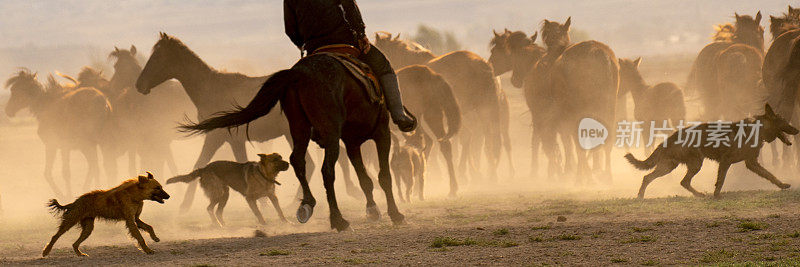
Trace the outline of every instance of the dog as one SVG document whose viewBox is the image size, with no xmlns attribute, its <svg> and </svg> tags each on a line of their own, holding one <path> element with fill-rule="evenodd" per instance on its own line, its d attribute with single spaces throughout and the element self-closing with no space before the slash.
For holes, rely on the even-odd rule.
<svg viewBox="0 0 800 267">
<path fill-rule="evenodd" d="M 698 125 L 695 129 L 703 131 L 700 135 L 699 147 L 687 146 L 679 143 L 679 136 L 689 136 L 688 128 L 682 129 L 668 137 L 666 147 L 663 143 L 644 161 L 637 160 L 632 154 L 628 153 L 624 156 L 635 168 L 642 170 L 649 170 L 655 168 L 655 170 L 643 177 L 643 181 L 638 194 L 638 198 L 643 198 L 647 185 L 655 179 L 669 173 L 680 164 L 686 164 L 687 172 L 680 184 L 695 196 L 700 197 L 705 196 L 691 187 L 691 180 L 700 170 L 704 159 L 708 158 L 719 162 L 718 176 L 715 186 L 714 197 L 719 197 L 728 169 L 731 164 L 744 161 L 748 169 L 771 182 L 783 190 L 791 186 L 780 181 L 758 162 L 759 153 L 764 144 L 772 142 L 777 138 L 787 145 L 792 145 L 785 134 L 798 135 L 798 129 L 790 125 L 785 119 L 774 113 L 770 105 L 765 104 L 765 114 L 744 120 L 747 126 L 743 127 L 744 133 L 750 133 L 755 127 L 751 124 L 761 123 L 757 140 L 748 142 L 740 145 L 734 140 L 738 130 L 738 122 L 726 123 L 733 130 L 722 137 L 727 137 L 730 141 L 729 145 L 721 145 L 716 147 L 703 145 L 709 140 L 708 130 L 712 124 L 708 123 Z"/>
<path fill-rule="evenodd" d="M 141 221 L 139 217 L 142 211 L 144 200 L 151 200 L 163 204 L 165 200 L 171 197 L 164 191 L 160 183 L 154 179 L 152 174 L 148 172 L 148 176 L 141 176 L 125 181 L 118 186 L 108 190 L 96 190 L 82 195 L 72 203 L 67 205 L 60 205 L 56 199 L 51 199 L 48 205 L 54 214 L 61 216 L 61 223 L 56 234 L 52 238 L 43 251 L 42 256 L 46 257 L 51 251 L 53 246 L 60 236 L 79 223 L 82 231 L 78 240 L 73 243 L 74 252 L 79 256 L 88 256 L 80 251 L 79 246 L 92 232 L 96 218 L 112 221 L 124 221 L 132 237 L 137 240 L 141 250 L 148 254 L 154 254 L 153 250 L 148 247 L 139 230 L 145 230 L 156 243 L 160 241 L 151 226 Z"/>
<path fill-rule="evenodd" d="M 284 216 L 275 193 L 275 185 L 281 185 L 276 181 L 276 177 L 279 172 L 288 170 L 290 164 L 283 160 L 279 154 L 275 153 L 269 155 L 263 154 L 257 154 L 261 159 L 257 162 L 240 163 L 228 161 L 215 161 L 202 168 L 196 170 L 189 174 L 171 178 L 167 180 L 167 184 L 181 182 L 188 183 L 198 178 L 201 186 L 210 201 L 207 211 L 214 225 L 221 227 L 225 225 L 222 214 L 229 197 L 229 188 L 231 188 L 244 196 L 250 208 L 260 224 L 266 224 L 256 204 L 256 200 L 266 197 L 271 201 L 279 217 L 283 222 L 287 222 Z M 265 199 L 261 204 L 266 205 Z"/>
<path fill-rule="evenodd" d="M 426 139 L 422 132 L 416 132 L 412 134 L 402 134 L 405 138 L 405 144 L 401 145 L 398 139 L 393 135 L 394 148 L 390 162 L 390 167 L 394 174 L 399 197 L 402 202 L 410 202 L 411 198 L 412 188 L 416 183 L 416 190 L 420 201 L 424 201 L 424 195 L 423 191 L 424 183 L 424 174 L 426 167 L 426 156 L 424 152 L 426 148 Z M 406 189 L 405 196 L 403 193 L 401 182 L 405 184 Z"/>
</svg>

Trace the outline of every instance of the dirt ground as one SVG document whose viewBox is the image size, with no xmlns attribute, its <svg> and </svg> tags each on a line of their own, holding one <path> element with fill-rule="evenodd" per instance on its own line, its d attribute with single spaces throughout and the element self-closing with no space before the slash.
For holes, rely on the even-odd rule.
<svg viewBox="0 0 800 267">
<path fill-rule="evenodd" d="M 78 232 L 71 231 L 61 239 L 55 251 L 47 258 L 40 258 L 41 249 L 52 232 L 54 221 L 43 216 L 21 228 L 12 221 L 0 231 L 0 265 L 151 265 L 156 264 L 179 265 L 331 265 L 367 264 L 382 265 L 482 265 L 486 264 L 555 265 L 691 265 L 749 263 L 775 265 L 800 264 L 800 221 L 796 213 L 800 192 L 791 191 L 750 191 L 725 194 L 721 200 L 678 196 L 643 200 L 611 197 L 603 200 L 581 200 L 596 197 L 585 194 L 550 195 L 542 193 L 471 194 L 455 199 L 439 199 L 403 205 L 402 210 L 407 217 L 407 225 L 393 226 L 385 215 L 377 222 L 366 221 L 363 211 L 355 201 L 346 201 L 343 214 L 352 221 L 352 231 L 338 233 L 326 230 L 326 210 L 318 209 L 310 225 L 280 224 L 273 217 L 265 227 L 253 227 L 254 221 L 244 208 L 226 212 L 232 226 L 222 230 L 212 228 L 202 214 L 180 216 L 158 210 L 157 204 L 146 204 L 145 221 L 153 225 L 162 238 L 160 243 L 149 242 L 157 254 L 147 255 L 139 251 L 126 236 L 122 224 L 99 223 L 95 235 L 86 242 L 83 251 L 91 256 L 83 259 L 74 255 L 69 246 Z M 195 235 L 203 231 L 209 238 L 183 239 L 184 234 Z M 266 237 L 254 237 L 256 228 L 266 233 Z M 560 216 L 567 221 L 558 222 Z"/>
</svg>

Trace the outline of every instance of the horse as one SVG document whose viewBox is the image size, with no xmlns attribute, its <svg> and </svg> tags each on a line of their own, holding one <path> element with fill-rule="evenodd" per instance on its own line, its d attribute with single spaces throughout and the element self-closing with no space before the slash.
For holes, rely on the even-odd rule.
<svg viewBox="0 0 800 267">
<path fill-rule="evenodd" d="M 382 50 L 390 61 L 393 67 L 400 68 L 411 65 L 426 65 L 438 74 L 442 75 L 452 87 L 464 118 L 469 121 L 482 122 L 490 122 L 488 125 L 466 128 L 462 130 L 459 136 L 462 147 L 462 152 L 460 160 L 460 169 L 465 172 L 469 163 L 470 172 L 474 178 L 480 177 L 480 172 L 476 169 L 477 159 L 481 154 L 477 153 L 483 144 L 490 163 L 490 177 L 496 181 L 501 147 L 503 143 L 510 143 L 507 126 L 494 124 L 501 121 L 501 89 L 494 78 L 493 71 L 490 65 L 477 54 L 467 51 L 454 51 L 438 57 L 414 42 L 400 40 L 399 35 L 394 37 L 390 33 L 380 32 L 375 35 L 375 46 Z M 449 195 L 453 196 L 457 193 L 451 188 Z"/>
<path fill-rule="evenodd" d="M 546 85 L 542 71 L 535 71 L 536 66 L 546 53 L 545 49 L 534 43 L 538 37 L 538 32 L 529 37 L 522 31 L 510 31 L 507 29 L 501 34 L 494 32 L 494 36 L 490 42 L 491 50 L 489 61 L 495 71 L 494 75 L 498 76 L 508 72 L 512 73 L 511 79 L 512 85 L 518 88 L 523 88 L 526 103 L 531 113 L 531 124 L 533 130 L 531 136 L 531 176 L 537 175 L 539 148 L 543 148 L 549 160 L 548 174 L 552 176 L 560 173 L 561 155 L 557 151 L 557 144 L 552 142 L 542 143 L 542 139 L 547 133 L 543 130 L 548 128 L 558 116 L 558 108 L 551 99 L 552 92 L 549 92 L 550 87 Z M 541 135 L 536 131 L 542 131 Z"/>
<path fill-rule="evenodd" d="M 730 47 L 735 45 L 752 47 L 763 55 L 764 47 L 764 29 L 760 26 L 761 16 L 760 10 L 754 18 L 748 15 L 740 15 L 735 12 L 735 23 L 732 25 L 722 25 L 717 27 L 716 41 L 705 46 L 700 52 L 694 62 L 687 83 L 687 91 L 698 93 L 704 105 L 704 117 L 713 120 L 724 118 L 723 114 L 728 112 L 722 101 L 719 101 L 722 90 L 717 77 L 718 65 L 717 61 L 721 53 Z M 743 68 L 749 68 L 761 65 L 753 60 L 745 62 L 749 64 L 758 64 L 754 66 L 737 66 Z M 739 81 L 731 81 L 735 83 Z"/>
<path fill-rule="evenodd" d="M 681 89 L 675 84 L 670 82 L 664 82 L 651 86 L 645 82 L 639 70 L 639 66 L 641 62 L 641 58 L 633 60 L 619 58 L 619 63 L 620 89 L 631 92 L 634 102 L 634 118 L 638 121 L 645 122 L 642 126 L 643 138 L 644 142 L 649 142 L 650 136 L 651 122 L 653 122 L 655 127 L 664 127 L 663 123 L 668 122 L 673 128 L 686 119 L 686 112 L 683 93 Z M 643 148 L 647 155 L 659 143 L 654 143 Z"/>
<path fill-rule="evenodd" d="M 196 108 L 198 120 L 203 120 L 229 108 L 234 104 L 249 101 L 257 93 L 256 89 L 267 80 L 267 77 L 251 77 L 238 73 L 227 73 L 216 70 L 207 64 L 180 40 L 165 33 L 160 33 L 160 39 L 153 47 L 151 55 L 134 84 L 140 94 L 149 95 L 155 87 L 171 79 L 177 79 Z M 192 169 L 198 169 L 208 164 L 215 153 L 226 142 L 230 145 L 237 162 L 247 162 L 245 142 L 249 137 L 245 131 L 227 132 L 222 130 L 206 133 L 201 153 Z M 271 114 L 254 122 L 251 126 L 253 141 L 264 142 L 283 137 L 292 145 L 289 123 L 279 114 Z M 197 186 L 197 181 L 189 184 L 183 201 L 180 209 L 185 212 L 191 206 Z M 343 166 L 346 185 L 349 193 L 354 191 L 355 187 L 348 178 L 350 170 Z M 315 168 L 310 156 L 307 161 L 311 168 Z"/>
<path fill-rule="evenodd" d="M 445 160 L 449 177 L 451 191 L 457 191 L 458 186 L 453 159 L 452 145 L 450 139 L 456 135 L 461 128 L 462 121 L 460 108 L 457 102 L 452 89 L 448 82 L 440 75 L 434 72 L 430 67 L 422 65 L 410 65 L 397 70 L 398 79 L 403 88 L 401 92 L 406 106 L 418 113 L 419 118 L 426 123 L 425 127 L 420 127 L 419 131 L 430 130 L 437 139 L 440 151 Z M 428 157 L 432 146 L 426 146 L 425 156 Z"/>
<path fill-rule="evenodd" d="M 97 148 L 107 137 L 104 133 L 107 128 L 112 109 L 110 104 L 105 96 L 95 88 L 85 87 L 75 88 L 65 87 L 57 83 L 51 74 L 46 87 L 37 80 L 37 74 L 27 69 L 22 69 L 13 76 L 7 80 L 5 86 L 12 92 L 5 109 L 6 114 L 11 117 L 24 108 L 28 108 L 36 118 L 38 122 L 37 134 L 45 146 L 45 160 L 44 177 L 58 198 L 72 198 L 71 182 L 70 155 L 71 150 L 79 150 L 87 160 L 88 168 L 84 188 L 88 190 L 92 182 L 100 185 Z M 52 176 L 52 169 L 57 151 L 61 153 L 62 161 L 62 178 L 66 181 L 65 194 L 60 191 Z"/>
<path fill-rule="evenodd" d="M 321 170 L 330 210 L 330 222 L 332 230 L 343 231 L 349 228 L 349 222 L 343 218 L 338 207 L 334 188 L 335 166 L 339 153 L 339 140 L 344 142 L 348 156 L 356 172 L 363 191 L 367 198 L 367 211 L 368 217 L 376 218 L 380 216 L 372 196 L 372 181 L 366 172 L 361 155 L 361 145 L 368 140 L 373 140 L 376 145 L 379 161 L 379 183 L 386 196 L 388 214 L 394 224 L 404 224 L 404 215 L 399 212 L 393 195 L 389 162 L 389 155 L 391 144 L 388 113 L 382 103 L 371 101 L 359 82 L 335 58 L 322 54 L 313 54 L 303 58 L 291 68 L 274 73 L 266 81 L 251 102 L 245 107 L 230 111 L 195 124 L 183 125 L 183 129 L 192 133 L 207 133 L 215 129 L 236 127 L 247 124 L 269 113 L 279 102 L 289 123 L 293 144 L 290 162 L 303 189 L 303 198 L 297 212 L 298 221 L 305 224 L 311 216 L 316 202 L 308 186 L 304 159 L 308 145 L 312 140 L 324 149 L 325 154 Z"/>
<path fill-rule="evenodd" d="M 537 72 L 541 73 L 545 85 L 550 87 L 551 96 L 558 107 L 559 116 L 554 129 L 558 129 L 563 140 L 570 140 L 564 143 L 572 143 L 577 157 L 577 183 L 581 182 L 589 173 L 589 168 L 586 156 L 588 151 L 582 149 L 577 140 L 579 122 L 584 118 L 592 118 L 604 125 L 610 126 L 609 136 L 613 136 L 615 123 L 616 101 L 618 96 L 619 76 L 619 66 L 614 52 L 604 43 L 592 40 L 571 44 L 569 36 L 571 17 L 562 24 L 548 20 L 544 20 L 541 30 L 543 40 L 546 46 L 546 53 L 537 65 Z M 599 148 L 592 151 L 594 169 L 603 175 L 607 183 L 611 183 L 611 175 L 610 154 L 613 147 L 611 142 L 606 142 L 601 148 L 604 153 L 600 154 Z M 568 157 L 572 149 L 565 145 Z M 603 168 L 601 168 L 600 157 L 604 156 Z M 555 141 L 551 134 L 550 143 Z"/>
</svg>

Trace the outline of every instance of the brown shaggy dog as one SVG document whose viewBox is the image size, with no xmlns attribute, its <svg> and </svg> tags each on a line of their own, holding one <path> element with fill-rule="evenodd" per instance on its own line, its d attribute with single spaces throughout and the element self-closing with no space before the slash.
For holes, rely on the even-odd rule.
<svg viewBox="0 0 800 267">
<path fill-rule="evenodd" d="M 259 162 L 240 163 L 228 161 L 215 161 L 203 168 L 198 169 L 189 174 L 168 179 L 167 184 L 181 182 L 190 183 L 199 177 L 201 186 L 210 201 L 207 210 L 213 224 L 221 227 L 225 224 L 222 215 L 229 197 L 229 188 L 241 193 L 246 199 L 252 211 L 260 224 L 266 224 L 257 206 L 256 201 L 265 197 L 269 198 L 282 221 L 286 222 L 275 193 L 275 184 L 281 185 L 276 180 L 277 173 L 288 169 L 289 163 L 283 160 L 279 154 L 275 153 L 269 155 L 263 154 L 258 154 L 260 158 Z M 216 205 L 216 213 L 214 210 Z"/>
<path fill-rule="evenodd" d="M 43 251 L 42 256 L 47 256 L 58 238 L 79 222 L 82 229 L 80 236 L 73 245 L 73 249 L 78 256 L 88 256 L 79 250 L 79 245 L 90 236 L 93 230 L 95 218 L 100 218 L 111 221 L 125 221 L 127 227 L 131 236 L 137 240 L 140 247 L 145 253 L 150 254 L 155 253 L 146 244 L 138 229 L 140 228 L 146 231 L 156 243 L 160 241 L 152 227 L 139 219 L 143 206 L 143 200 L 152 200 L 163 204 L 165 199 L 170 197 L 163 189 L 160 183 L 148 171 L 148 177 L 143 176 L 125 181 L 120 185 L 108 190 L 97 190 L 84 194 L 71 204 L 61 206 L 56 199 L 51 199 L 48 206 L 56 213 L 60 213 L 62 221 L 57 232 L 52 238 Z"/>
</svg>

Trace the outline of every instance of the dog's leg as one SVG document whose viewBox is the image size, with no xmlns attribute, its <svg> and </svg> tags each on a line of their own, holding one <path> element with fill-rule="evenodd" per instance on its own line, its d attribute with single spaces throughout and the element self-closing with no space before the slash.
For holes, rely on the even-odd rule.
<svg viewBox="0 0 800 267">
<path fill-rule="evenodd" d="M 723 161 L 722 160 L 719 164 L 718 174 L 716 183 L 715 184 L 714 198 L 719 198 L 721 190 L 725 180 L 727 172 L 731 164 L 731 163 Z"/>
<path fill-rule="evenodd" d="M 153 250 L 148 247 L 138 228 L 136 221 L 134 216 L 127 216 L 130 217 L 126 219 L 126 226 L 128 229 L 131 236 L 138 242 L 139 246 L 142 250 L 143 251 L 148 254 L 153 254 L 154 252 Z"/>
<path fill-rule="evenodd" d="M 222 227 L 222 225 L 218 220 L 214 213 L 214 207 L 219 203 L 212 198 L 210 201 L 209 205 L 207 207 L 207 213 L 208 213 L 211 220 L 213 226 Z"/>
<path fill-rule="evenodd" d="M 262 225 L 266 225 L 266 223 L 264 219 L 263 218 L 262 214 L 259 210 L 257 205 L 256 200 L 248 197 L 246 200 L 251 210 L 255 216 L 258 221 L 258 223 Z"/>
<path fill-rule="evenodd" d="M 151 237 L 155 242 L 160 242 L 160 240 L 156 235 L 154 231 L 153 227 L 145 223 L 138 218 L 136 220 L 137 227 L 141 229 L 146 231 Z"/>
<path fill-rule="evenodd" d="M 226 186 L 225 188 L 222 195 L 220 196 L 215 214 L 217 220 L 220 226 L 224 226 L 225 222 L 223 218 L 223 212 L 229 198 L 229 190 Z"/>
<path fill-rule="evenodd" d="M 279 217 L 282 222 L 288 222 L 284 215 L 280 206 L 279 203 L 278 199 L 274 193 L 272 193 L 267 196 L 274 207 Z"/>
<path fill-rule="evenodd" d="M 779 180 L 772 174 L 761 165 L 758 163 L 757 158 L 752 158 L 745 161 L 747 168 L 782 189 L 789 189 L 790 185 L 782 182 Z"/>
<path fill-rule="evenodd" d="M 49 254 L 52 249 L 53 246 L 60 237 L 62 235 L 66 232 L 76 224 L 79 222 L 75 219 L 69 218 L 64 218 L 66 219 L 62 219 L 62 222 L 57 231 L 57 233 L 52 236 L 51 240 L 44 249 L 42 255 L 44 257 L 45 257 Z"/>
<path fill-rule="evenodd" d="M 677 167 L 678 163 L 673 161 L 662 161 L 657 165 L 655 170 L 648 174 L 643 177 L 643 181 L 638 194 L 638 199 L 643 199 L 646 188 L 651 182 L 657 178 L 665 175 L 670 173 L 674 169 Z"/>
<path fill-rule="evenodd" d="M 696 197 L 704 197 L 705 195 L 701 193 L 694 189 L 691 185 L 691 181 L 696 174 L 700 171 L 702 164 L 702 159 L 701 159 L 686 163 L 687 168 L 687 172 L 683 179 L 682 179 L 680 183 L 684 188 L 692 193 Z"/>
<path fill-rule="evenodd" d="M 79 248 L 80 244 L 88 238 L 92 232 L 94 227 L 94 218 L 90 217 L 91 218 L 85 218 L 81 220 L 80 224 L 82 231 L 79 237 L 73 244 L 73 248 L 75 252 L 78 256 L 89 256 L 86 254 L 81 252 Z"/>
</svg>

